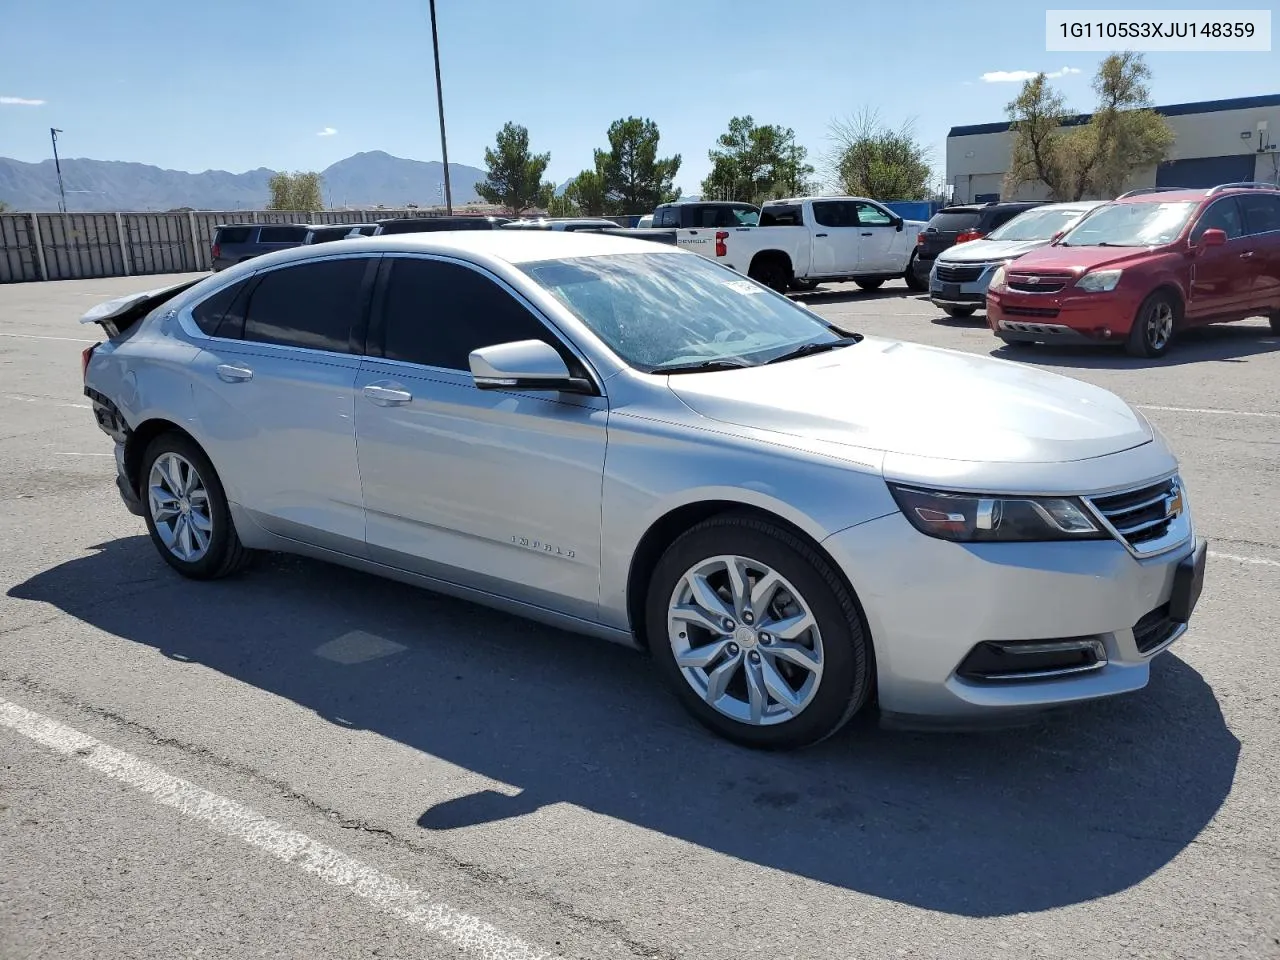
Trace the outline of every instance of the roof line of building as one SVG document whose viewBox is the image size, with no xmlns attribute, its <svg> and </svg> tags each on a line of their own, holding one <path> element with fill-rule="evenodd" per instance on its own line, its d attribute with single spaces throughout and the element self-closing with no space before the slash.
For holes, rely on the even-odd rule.
<svg viewBox="0 0 1280 960">
<path fill-rule="evenodd" d="M 1195 102 L 1153 107 L 1154 112 L 1164 116 L 1174 116 L 1280 106 L 1280 93 L 1258 96 Z M 1003 122 L 958 126 L 950 128 L 948 138 L 1000 133 L 1011 130 L 1011 122 Z M 1087 124 L 1092 114 L 1077 114 L 1065 120 L 1063 126 L 1073 126 Z"/>
</svg>

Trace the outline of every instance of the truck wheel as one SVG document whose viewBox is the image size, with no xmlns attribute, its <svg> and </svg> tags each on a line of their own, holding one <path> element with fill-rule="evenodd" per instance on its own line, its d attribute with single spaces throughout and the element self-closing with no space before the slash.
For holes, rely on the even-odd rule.
<svg viewBox="0 0 1280 960">
<path fill-rule="evenodd" d="M 786 293 L 792 279 L 790 266 L 784 257 L 766 255 L 757 257 L 752 263 L 748 273 L 750 278 L 780 293 Z"/>
<path fill-rule="evenodd" d="M 872 280 L 856 280 L 855 282 L 858 287 L 867 291 L 873 291 L 879 289 L 885 281 L 881 279 L 874 279 Z"/>
<path fill-rule="evenodd" d="M 1181 305 L 1177 298 L 1168 291 L 1157 291 L 1146 298 L 1137 310 L 1126 344 L 1126 350 L 1133 356 L 1145 358 L 1157 358 L 1165 355 L 1181 319 Z"/>
<path fill-rule="evenodd" d="M 921 278 L 917 275 L 916 268 L 916 255 L 914 252 L 911 257 L 904 273 L 903 278 L 907 286 L 911 291 L 918 292 L 924 292 L 927 288 L 927 278 Z"/>
</svg>

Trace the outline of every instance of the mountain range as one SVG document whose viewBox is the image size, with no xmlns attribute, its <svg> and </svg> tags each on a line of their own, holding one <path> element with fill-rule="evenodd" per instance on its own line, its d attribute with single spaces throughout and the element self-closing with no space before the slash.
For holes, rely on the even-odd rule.
<svg viewBox="0 0 1280 960">
<path fill-rule="evenodd" d="M 69 158 L 60 161 L 68 208 L 71 212 L 167 210 L 186 207 L 206 210 L 265 209 L 270 195 L 268 182 L 276 171 L 264 167 L 242 173 L 213 170 L 196 173 L 166 169 L 142 163 Z M 442 204 L 443 164 L 435 161 L 420 161 L 392 156 L 382 151 L 368 151 L 341 160 L 322 170 L 325 207 L 371 208 L 380 204 L 397 209 L 411 203 L 424 207 Z M 52 160 L 30 163 L 0 157 L 0 199 L 13 211 L 56 211 L 59 201 L 57 174 Z M 453 162 L 449 165 L 453 203 L 458 206 L 479 199 L 473 186 L 487 176 L 484 170 Z"/>
</svg>

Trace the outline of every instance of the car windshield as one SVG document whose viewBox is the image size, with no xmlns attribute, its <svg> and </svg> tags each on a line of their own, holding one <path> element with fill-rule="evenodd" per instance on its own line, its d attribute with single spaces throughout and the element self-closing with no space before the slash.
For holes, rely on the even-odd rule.
<svg viewBox="0 0 1280 960">
<path fill-rule="evenodd" d="M 537 262 L 522 265 L 523 271 L 564 305 L 629 365 L 645 372 L 658 372 L 667 367 L 720 366 L 753 366 L 782 356 L 805 344 L 837 343 L 843 337 L 811 311 L 724 267 L 686 253 L 664 252 L 611 255 Z"/>
<path fill-rule="evenodd" d="M 1115 203 L 1098 209 L 1082 221 L 1064 237 L 1061 246 L 1113 246 L 1140 247 L 1166 244 L 1176 238 L 1198 205 L 1196 201 L 1178 202 L 1147 202 Z"/>
<path fill-rule="evenodd" d="M 1058 233 L 1068 229 L 1088 211 L 1077 208 L 1034 208 L 1019 215 L 987 235 L 985 239 L 992 241 L 1021 241 L 1048 240 Z"/>
</svg>

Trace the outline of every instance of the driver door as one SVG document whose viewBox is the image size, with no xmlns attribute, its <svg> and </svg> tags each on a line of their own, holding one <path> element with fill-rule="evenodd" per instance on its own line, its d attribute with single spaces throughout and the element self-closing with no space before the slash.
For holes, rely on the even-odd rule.
<svg viewBox="0 0 1280 960">
<path fill-rule="evenodd" d="M 371 314 L 369 353 L 355 376 L 355 431 L 366 515 L 365 537 L 370 558 L 396 567 L 592 620 L 598 611 L 600 506 L 608 411 L 606 398 L 553 392 L 480 390 L 473 384 L 467 363 L 470 350 L 502 343 L 538 338 L 565 351 L 561 340 L 510 286 L 470 264 L 440 258 L 386 255 Z"/>
<path fill-rule="evenodd" d="M 897 220 L 889 211 L 869 202 L 859 201 L 854 204 L 859 229 L 858 268 L 859 273 L 901 272 L 906 259 L 895 251 L 895 241 L 904 238 L 905 234 L 897 229 Z"/>
</svg>

